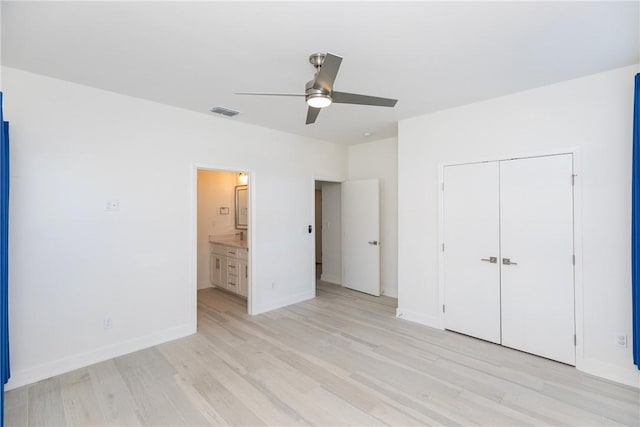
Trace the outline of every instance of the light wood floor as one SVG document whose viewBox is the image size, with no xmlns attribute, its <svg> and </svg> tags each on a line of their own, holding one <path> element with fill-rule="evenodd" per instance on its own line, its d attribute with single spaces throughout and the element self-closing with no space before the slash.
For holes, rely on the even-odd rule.
<svg viewBox="0 0 640 427">
<path fill-rule="evenodd" d="M 363 426 L 472 425 L 502 426 L 523 425 L 636 425 L 640 424 L 639 390 L 585 375 L 571 367 L 453 333 L 434 330 L 393 318 L 397 300 L 386 297 L 376 298 L 320 282 L 317 299 L 254 317 L 247 316 L 244 301 L 216 289 L 199 291 L 198 334 L 6 392 L 6 426 L 47 425 L 235 425 L 250 426 L 273 425 L 359 425 Z"/>
</svg>

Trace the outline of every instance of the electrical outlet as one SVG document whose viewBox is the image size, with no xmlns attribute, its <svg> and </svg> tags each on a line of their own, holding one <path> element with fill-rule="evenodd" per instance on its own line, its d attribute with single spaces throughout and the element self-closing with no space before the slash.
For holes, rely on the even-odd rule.
<svg viewBox="0 0 640 427">
<path fill-rule="evenodd" d="M 617 334 L 616 337 L 616 346 L 620 348 L 627 348 L 627 342 L 628 342 L 626 334 Z"/>
<path fill-rule="evenodd" d="M 106 203 L 105 207 L 105 211 L 119 211 L 119 200 L 107 200 Z"/>
<path fill-rule="evenodd" d="M 106 329 L 111 329 L 113 325 L 113 321 L 112 317 L 108 315 L 109 316 L 105 316 L 103 320 L 103 328 Z"/>
</svg>

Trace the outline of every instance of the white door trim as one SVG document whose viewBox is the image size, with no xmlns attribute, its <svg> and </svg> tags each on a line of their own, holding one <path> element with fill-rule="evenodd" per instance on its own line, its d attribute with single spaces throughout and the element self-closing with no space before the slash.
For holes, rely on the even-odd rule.
<svg viewBox="0 0 640 427">
<path fill-rule="evenodd" d="M 250 315 L 254 314 L 254 300 L 253 296 L 254 288 L 253 271 L 256 260 L 254 247 L 256 247 L 256 223 L 255 219 L 256 215 L 256 175 L 255 170 L 237 165 L 219 164 L 196 162 L 192 162 L 191 167 L 191 213 L 190 211 L 191 232 L 190 247 L 188 253 L 190 253 L 190 282 L 194 285 L 188 287 L 189 297 L 189 305 L 188 309 L 191 327 L 194 334 L 197 330 L 197 198 L 198 170 L 209 170 L 233 172 L 243 171 L 248 173 L 249 223 L 248 243 L 250 249 L 248 254 L 249 260 L 248 266 L 249 276 L 247 287 L 247 311 Z"/>
<path fill-rule="evenodd" d="M 442 310 L 444 302 L 444 254 L 442 248 L 446 244 L 444 240 L 444 203 L 442 187 L 444 178 L 444 168 L 447 166 L 494 161 L 498 161 L 565 154 L 573 154 L 574 194 L 574 251 L 575 255 L 574 280 L 575 321 L 576 341 L 576 368 L 585 371 L 584 347 L 583 266 L 582 235 L 582 171 L 579 147 L 570 147 L 570 148 L 540 152 L 520 153 L 505 155 L 488 156 L 483 158 L 467 159 L 455 161 L 439 161 L 438 166 L 438 179 L 436 183 L 438 187 L 438 305 L 438 322 L 433 326 L 444 330 L 444 316 Z"/>
</svg>

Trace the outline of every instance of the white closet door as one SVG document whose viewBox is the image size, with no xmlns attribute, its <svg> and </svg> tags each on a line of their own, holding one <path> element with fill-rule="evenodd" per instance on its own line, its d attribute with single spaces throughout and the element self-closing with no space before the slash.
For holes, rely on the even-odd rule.
<svg viewBox="0 0 640 427">
<path fill-rule="evenodd" d="M 500 203 L 501 231 L 502 341 L 503 345 L 569 364 L 575 365 L 574 326 L 573 214 L 572 155 L 563 155 L 513 160 L 500 162 L 500 178 L 501 196 Z"/>
<path fill-rule="evenodd" d="M 490 262 L 492 256 L 496 261 L 499 255 L 499 162 L 484 163 L 450 166 L 444 167 L 444 236 L 445 328 L 500 344 L 500 265 L 496 262 Z"/>
</svg>

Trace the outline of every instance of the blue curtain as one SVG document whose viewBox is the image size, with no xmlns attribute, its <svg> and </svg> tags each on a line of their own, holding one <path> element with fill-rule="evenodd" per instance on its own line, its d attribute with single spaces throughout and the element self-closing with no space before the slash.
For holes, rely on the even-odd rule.
<svg viewBox="0 0 640 427">
<path fill-rule="evenodd" d="M 10 377 L 9 356 L 8 300 L 8 234 L 9 210 L 9 123 L 4 121 L 2 107 L 2 92 L 0 92 L 0 425 L 4 425 L 4 386 Z"/>
<path fill-rule="evenodd" d="M 634 363 L 640 370 L 640 74 L 636 74 L 635 78 L 634 101 L 633 130 L 633 159 L 632 182 L 632 285 L 633 339 L 633 357 Z"/>
</svg>

